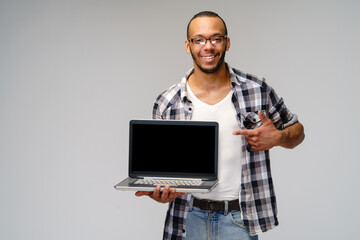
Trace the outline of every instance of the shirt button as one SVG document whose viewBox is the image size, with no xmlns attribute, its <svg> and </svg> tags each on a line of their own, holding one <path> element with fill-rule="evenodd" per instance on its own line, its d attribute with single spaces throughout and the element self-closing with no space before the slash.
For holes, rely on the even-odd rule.
<svg viewBox="0 0 360 240">
<path fill-rule="evenodd" d="M 192 111 L 192 108 L 189 108 L 189 111 Z"/>
<path fill-rule="evenodd" d="M 182 232 L 185 233 L 185 230 L 183 228 Z"/>
</svg>

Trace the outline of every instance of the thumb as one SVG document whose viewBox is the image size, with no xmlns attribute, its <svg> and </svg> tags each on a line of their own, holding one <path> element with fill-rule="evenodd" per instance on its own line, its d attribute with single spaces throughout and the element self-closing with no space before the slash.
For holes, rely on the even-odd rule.
<svg viewBox="0 0 360 240">
<path fill-rule="evenodd" d="M 258 115 L 260 119 L 263 123 L 270 120 L 269 117 L 268 119 L 260 109 L 258 112 Z"/>
<path fill-rule="evenodd" d="M 135 191 L 135 196 L 139 197 L 142 196 L 148 196 L 152 193 L 148 191 L 137 191 L 136 193 Z"/>
</svg>

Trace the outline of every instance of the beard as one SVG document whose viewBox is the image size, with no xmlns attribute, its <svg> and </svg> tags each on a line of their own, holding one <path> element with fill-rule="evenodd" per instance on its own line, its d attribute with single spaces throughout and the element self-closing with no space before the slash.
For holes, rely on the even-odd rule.
<svg viewBox="0 0 360 240">
<path fill-rule="evenodd" d="M 223 52 L 222 53 L 221 57 L 215 67 L 208 69 L 202 67 L 197 60 L 197 59 L 192 52 L 190 47 L 190 52 L 193 59 L 198 68 L 204 73 L 209 74 L 217 72 L 221 66 L 224 62 L 226 50 L 226 45 L 225 48 Z"/>
</svg>

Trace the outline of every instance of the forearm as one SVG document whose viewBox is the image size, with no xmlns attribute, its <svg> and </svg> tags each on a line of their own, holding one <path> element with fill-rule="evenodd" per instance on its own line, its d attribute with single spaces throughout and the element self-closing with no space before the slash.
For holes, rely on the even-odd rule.
<svg viewBox="0 0 360 240">
<path fill-rule="evenodd" d="M 304 129 L 303 125 L 300 123 L 298 122 L 282 130 L 280 130 L 281 134 L 281 137 L 279 142 L 279 146 L 290 149 L 294 148 L 300 144 L 304 139 L 305 138 Z"/>
</svg>

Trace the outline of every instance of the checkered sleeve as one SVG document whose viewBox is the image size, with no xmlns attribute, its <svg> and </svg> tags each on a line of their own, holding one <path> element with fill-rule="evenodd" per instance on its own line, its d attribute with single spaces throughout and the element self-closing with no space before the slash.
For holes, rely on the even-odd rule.
<svg viewBox="0 0 360 240">
<path fill-rule="evenodd" d="M 184 112 L 183 108 L 179 103 L 181 88 L 179 85 L 174 85 L 164 92 L 158 96 L 154 103 L 152 117 L 154 119 L 165 119 L 163 120 L 175 119 L 179 120 L 179 119 L 183 118 Z"/>
<path fill-rule="evenodd" d="M 159 95 L 155 101 L 153 106 L 152 117 L 154 119 L 162 119 L 161 115 L 160 106 L 163 105 L 163 95 L 161 95 L 163 94 Z"/>
<path fill-rule="evenodd" d="M 298 118 L 297 115 L 292 113 L 286 106 L 284 102 L 283 98 L 279 97 L 274 90 L 274 89 L 269 86 L 266 87 L 269 89 L 268 99 L 269 98 L 268 102 L 269 104 L 269 109 L 268 111 L 269 117 L 273 122 L 275 126 L 279 129 L 283 129 L 294 124 L 294 123 L 298 122 Z"/>
</svg>

